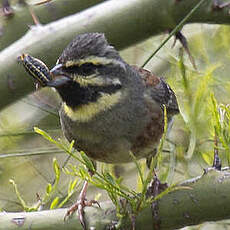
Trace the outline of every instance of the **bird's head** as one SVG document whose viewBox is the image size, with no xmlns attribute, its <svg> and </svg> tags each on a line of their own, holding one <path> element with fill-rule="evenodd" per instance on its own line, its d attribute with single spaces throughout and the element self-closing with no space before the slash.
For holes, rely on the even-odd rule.
<svg viewBox="0 0 230 230">
<path fill-rule="evenodd" d="M 126 65 L 113 46 L 109 45 L 104 35 L 100 33 L 88 33 L 79 35 L 66 47 L 61 55 L 58 59 L 56 64 L 51 71 L 53 78 L 47 85 L 48 86 L 56 88 L 65 104 L 73 110 L 80 106 L 86 105 L 92 103 L 96 104 L 103 97 L 108 99 L 106 104 L 109 104 L 108 100 L 111 100 L 111 104 L 114 103 L 115 97 L 119 97 L 119 92 L 122 87 L 122 79 L 126 70 Z"/>
<path fill-rule="evenodd" d="M 103 33 L 85 33 L 85 34 L 81 34 L 76 37 L 65 49 L 61 55 L 58 60 L 58 64 L 62 64 L 66 67 L 81 65 L 86 63 L 90 63 L 96 65 L 104 64 L 108 64 L 112 62 L 117 62 L 122 61 L 117 51 L 115 50 L 113 46 L 109 45 Z"/>
</svg>

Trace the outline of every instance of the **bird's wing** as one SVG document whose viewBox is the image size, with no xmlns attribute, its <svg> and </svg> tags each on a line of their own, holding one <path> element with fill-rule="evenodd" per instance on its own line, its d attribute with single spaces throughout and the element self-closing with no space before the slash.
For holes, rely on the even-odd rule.
<svg viewBox="0 0 230 230">
<path fill-rule="evenodd" d="M 149 71 L 139 67 L 133 66 L 133 68 L 137 70 L 143 81 L 146 87 L 149 88 L 151 97 L 152 98 L 163 108 L 163 105 L 165 105 L 167 110 L 167 115 L 172 116 L 178 113 L 179 113 L 179 109 L 177 101 L 175 94 L 168 84 L 161 78 L 158 77 Z"/>
</svg>

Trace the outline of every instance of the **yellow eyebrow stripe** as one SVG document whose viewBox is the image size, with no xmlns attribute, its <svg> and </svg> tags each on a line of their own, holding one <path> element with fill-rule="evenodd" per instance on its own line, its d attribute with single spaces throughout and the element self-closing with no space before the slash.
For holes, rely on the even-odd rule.
<svg viewBox="0 0 230 230">
<path fill-rule="evenodd" d="M 124 63 L 123 63 L 120 61 L 115 59 L 111 59 L 103 57 L 91 56 L 90 56 L 87 58 L 75 60 L 69 60 L 64 63 L 65 67 L 67 68 L 72 66 L 76 66 L 76 65 L 80 66 L 86 63 L 90 63 L 96 65 L 106 65 L 110 64 L 119 65 L 125 68 Z M 59 63 L 58 61 L 57 63 Z"/>
</svg>

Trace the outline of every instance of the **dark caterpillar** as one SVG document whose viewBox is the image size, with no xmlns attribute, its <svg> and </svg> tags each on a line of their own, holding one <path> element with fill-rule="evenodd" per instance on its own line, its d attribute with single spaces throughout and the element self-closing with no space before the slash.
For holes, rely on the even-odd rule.
<svg viewBox="0 0 230 230">
<path fill-rule="evenodd" d="M 48 68 L 42 61 L 27 54 L 23 54 L 19 56 L 18 59 L 23 65 L 27 72 L 34 78 L 36 82 L 38 82 L 40 86 L 44 87 L 46 86 L 48 82 L 52 80 L 52 77 Z"/>
</svg>

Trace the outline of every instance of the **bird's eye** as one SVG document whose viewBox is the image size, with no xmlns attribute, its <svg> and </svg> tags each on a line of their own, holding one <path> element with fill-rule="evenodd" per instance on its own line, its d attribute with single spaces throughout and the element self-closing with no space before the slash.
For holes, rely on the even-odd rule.
<svg viewBox="0 0 230 230">
<path fill-rule="evenodd" d="M 80 70 L 81 75 L 86 76 L 93 74 L 94 74 L 97 66 L 93 65 L 95 64 L 89 63 L 84 63 L 86 64 L 82 64 L 79 68 L 79 72 Z"/>
<path fill-rule="evenodd" d="M 83 64 L 79 66 L 76 65 L 74 66 L 65 67 L 64 70 L 67 72 L 77 74 L 82 76 L 86 76 L 86 77 L 90 75 L 94 74 L 97 69 L 100 68 L 100 65 L 95 65 L 91 63 L 86 63 L 84 64 Z"/>
</svg>

